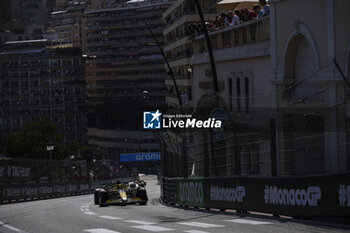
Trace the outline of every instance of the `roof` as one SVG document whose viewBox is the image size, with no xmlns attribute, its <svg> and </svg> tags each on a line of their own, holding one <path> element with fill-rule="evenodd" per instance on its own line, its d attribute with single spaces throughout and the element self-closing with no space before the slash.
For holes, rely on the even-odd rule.
<svg viewBox="0 0 350 233">
<path fill-rule="evenodd" d="M 15 41 L 10 41 L 4 43 L 6 44 L 14 44 L 29 43 L 41 42 L 45 42 L 48 40 L 46 39 L 40 39 L 36 40 L 31 40 Z"/>
<path fill-rule="evenodd" d="M 49 46 L 46 47 L 52 49 L 61 48 L 70 48 L 74 47 L 73 44 L 69 43 L 65 43 L 67 44 L 60 44 Z"/>
<path fill-rule="evenodd" d="M 34 49 L 30 49 L 14 50 L 8 50 L 1 53 L 1 55 L 17 54 L 33 53 L 39 53 L 45 50 L 45 48 L 36 48 Z"/>
<path fill-rule="evenodd" d="M 52 15 L 59 14 L 67 13 L 69 11 L 64 10 L 66 11 L 56 11 L 51 13 Z"/>
</svg>

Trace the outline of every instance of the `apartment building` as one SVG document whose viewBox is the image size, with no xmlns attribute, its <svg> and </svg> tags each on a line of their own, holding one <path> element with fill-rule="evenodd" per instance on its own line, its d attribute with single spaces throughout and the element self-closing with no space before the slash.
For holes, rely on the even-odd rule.
<svg viewBox="0 0 350 233">
<path fill-rule="evenodd" d="M 219 93 L 213 93 L 213 75 L 207 50 L 204 35 L 197 36 L 194 43 L 194 53 L 191 62 L 193 75 L 192 79 L 193 103 L 201 117 L 210 117 L 220 112 L 226 122 L 222 130 L 198 131 L 193 133 L 193 142 L 187 151 L 189 169 L 195 175 L 223 176 L 232 174 L 257 175 L 297 176 L 315 174 L 320 174 L 349 171 L 350 166 L 349 149 L 350 142 L 349 131 L 349 85 L 347 80 L 350 68 L 350 36 L 347 29 L 350 16 L 345 12 L 350 2 L 329 0 L 311 1 L 306 5 L 300 0 L 270 1 L 270 16 L 256 19 L 210 33 L 210 37 L 216 65 Z"/>
<path fill-rule="evenodd" d="M 188 31 L 190 25 L 200 23 L 200 19 L 194 0 L 176 0 L 163 14 L 163 19 L 166 24 L 163 34 L 165 42 L 164 46 L 164 50 L 177 83 L 183 104 L 188 107 L 192 105 L 192 69 L 190 62 L 193 53 L 192 40 Z M 166 100 L 168 107 L 179 108 L 179 103 L 175 89 L 174 84 L 170 76 L 166 78 L 167 93 Z M 216 8 L 211 7 L 217 2 L 214 0 L 210 1 L 199 1 L 203 10 L 204 18 L 207 19 L 215 17 L 217 12 Z"/>
<path fill-rule="evenodd" d="M 57 33 L 57 39 L 61 42 L 66 43 L 70 43 L 74 46 L 78 46 L 79 47 L 84 48 L 84 37 L 85 33 L 84 31 L 85 27 L 84 22 L 84 11 L 87 6 L 86 2 L 75 2 L 67 6 L 62 10 L 51 12 L 51 20 L 50 25 L 53 30 Z"/>
<path fill-rule="evenodd" d="M 87 58 L 86 65 L 86 75 L 89 109 L 89 143 L 106 149 L 117 161 L 119 153 L 156 151 L 160 148 L 155 141 L 151 132 L 142 130 L 142 110 L 155 110 L 165 108 L 165 85 L 164 80 L 166 76 L 163 65 L 164 61 L 155 39 L 162 45 L 164 41 L 162 33 L 164 26 L 162 19 L 162 14 L 169 6 L 172 1 L 153 1 L 115 3 L 107 7 L 101 6 L 92 6 L 85 10 L 86 24 L 86 38 L 85 53 Z M 114 133 L 118 138 L 107 136 Z M 153 37 L 149 30 L 153 33 Z"/>
<path fill-rule="evenodd" d="M 50 119 L 55 124 L 59 127 L 59 131 L 63 136 L 64 142 L 86 142 L 86 93 L 84 77 L 84 64 L 80 48 L 64 48 L 61 46 L 53 45 L 45 39 L 41 40 L 16 41 L 6 42 L 4 46 L 4 51 L 0 56 L 0 121 L 1 145 L 5 142 L 7 136 L 10 132 L 18 130 L 26 122 L 37 121 L 44 118 Z"/>
<path fill-rule="evenodd" d="M 273 86 L 270 82 L 269 76 L 270 68 L 270 21 L 269 16 L 259 20 L 256 19 L 209 33 L 212 45 L 216 67 L 219 93 L 214 93 L 213 76 L 204 35 L 199 35 L 194 42 L 194 55 L 190 63 L 193 68 L 193 102 L 197 112 L 201 112 L 202 118 L 215 117 L 215 112 L 222 112 L 226 122 L 222 129 L 209 132 L 197 130 L 194 134 L 194 138 L 189 156 L 189 168 L 194 162 L 198 175 L 204 174 L 205 153 L 209 153 L 210 169 L 207 175 L 211 176 L 240 174 L 245 175 L 271 175 L 272 171 L 270 123 L 270 119 L 274 117 L 273 106 Z"/>
<path fill-rule="evenodd" d="M 350 167 L 349 102 L 349 86 L 346 81 L 349 77 L 350 37 L 349 27 L 350 17 L 346 9 L 350 6 L 350 2 L 345 0 L 324 0 L 320 1 L 310 0 L 306 6 L 302 0 L 285 0 L 283 1 L 271 1 L 271 28 L 273 28 L 271 40 L 271 80 L 276 89 L 275 94 L 278 124 L 277 136 L 278 144 L 277 150 L 279 157 L 278 170 L 281 175 L 300 174 L 314 174 L 349 171 Z M 293 14 L 289 9 L 297 9 L 298 15 Z"/>
<path fill-rule="evenodd" d="M 0 34 L 1 42 L 11 41 L 28 40 L 35 40 L 44 38 L 45 32 L 49 22 L 51 10 L 53 9 L 54 5 L 54 0 L 13 0 L 9 1 L 3 1 L 0 7 L 2 12 L 0 14 L 3 15 L 2 20 L 0 20 Z"/>
</svg>

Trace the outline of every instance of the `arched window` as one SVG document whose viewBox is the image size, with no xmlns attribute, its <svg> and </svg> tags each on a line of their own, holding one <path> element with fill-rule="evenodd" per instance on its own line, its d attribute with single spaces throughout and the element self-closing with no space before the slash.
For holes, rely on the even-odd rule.
<svg viewBox="0 0 350 233">
<path fill-rule="evenodd" d="M 314 99 L 316 94 L 315 93 L 321 89 L 313 83 L 317 76 L 317 70 L 316 59 L 311 47 L 309 43 L 305 37 L 301 37 L 297 43 L 295 58 L 294 65 L 294 80 L 297 85 L 295 88 L 294 97 L 299 98 L 310 98 Z"/>
<path fill-rule="evenodd" d="M 313 107 L 318 106 L 311 103 L 304 105 L 299 105 L 300 108 L 295 108 L 293 112 L 288 113 L 283 115 L 284 133 L 284 147 L 286 159 L 286 165 L 292 174 L 297 175 L 313 174 L 322 173 L 325 169 L 325 146 L 323 142 L 325 141 L 325 120 L 322 112 L 318 115 Z M 294 87 L 288 94 L 288 98 L 299 100 L 304 98 L 307 100 L 319 100 L 323 98 L 323 92 L 320 92 L 323 88 L 318 80 L 319 69 L 317 53 L 316 47 L 312 43 L 310 36 L 305 36 L 301 34 L 296 34 L 289 40 L 287 49 L 285 53 L 284 76 L 286 83 L 294 83 Z M 286 100 L 293 104 L 295 100 Z"/>
<path fill-rule="evenodd" d="M 348 57 L 347 61 L 348 61 L 347 67 L 348 65 L 347 70 L 347 76 L 348 80 L 350 77 L 350 42 L 349 44 Z"/>
<path fill-rule="evenodd" d="M 285 77 L 291 81 L 295 84 L 292 94 L 292 98 L 298 99 L 302 98 L 313 99 L 320 99 L 323 97 L 322 94 L 317 94 L 322 88 L 316 83 L 318 71 L 317 68 L 316 56 L 309 41 L 302 35 L 298 34 L 290 41 L 286 55 L 285 64 Z"/>
</svg>

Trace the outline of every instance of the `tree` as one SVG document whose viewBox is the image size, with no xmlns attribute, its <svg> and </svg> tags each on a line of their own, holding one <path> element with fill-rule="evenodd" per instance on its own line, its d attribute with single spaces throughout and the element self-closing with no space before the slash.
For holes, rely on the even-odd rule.
<svg viewBox="0 0 350 233">
<path fill-rule="evenodd" d="M 103 159 L 104 155 L 104 152 L 100 149 L 95 147 L 89 146 L 84 146 L 86 147 L 82 147 L 81 151 L 80 151 L 82 158 L 83 159 L 89 162 L 93 162 L 94 159 L 99 160 Z"/>
<path fill-rule="evenodd" d="M 16 158 L 41 159 L 49 159 L 49 154 L 46 147 L 48 143 L 52 142 L 55 148 L 52 154 L 52 159 L 65 159 L 71 155 L 78 153 L 79 146 L 75 143 L 63 144 L 62 141 L 63 136 L 58 133 L 58 127 L 46 119 L 35 122 L 26 123 L 19 131 L 10 133 L 7 140 L 4 150 L 5 155 L 9 157 Z"/>
</svg>

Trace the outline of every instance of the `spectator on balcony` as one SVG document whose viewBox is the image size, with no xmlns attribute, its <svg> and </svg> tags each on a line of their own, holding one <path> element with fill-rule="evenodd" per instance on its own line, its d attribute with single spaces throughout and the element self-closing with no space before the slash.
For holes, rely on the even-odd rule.
<svg viewBox="0 0 350 233">
<path fill-rule="evenodd" d="M 224 21 L 222 21 L 220 16 L 216 16 L 216 19 L 215 17 L 213 24 L 214 22 L 214 31 L 217 30 L 219 30 L 224 27 L 223 22 Z"/>
<path fill-rule="evenodd" d="M 231 11 L 230 11 L 227 16 L 228 20 L 228 26 L 232 26 L 237 25 L 240 23 L 240 20 L 238 16 Z"/>
<path fill-rule="evenodd" d="M 225 13 L 222 13 L 219 18 L 220 24 L 224 26 L 225 24 L 226 26 L 228 22 L 227 15 Z"/>
<path fill-rule="evenodd" d="M 257 17 L 256 13 L 252 11 L 250 11 L 246 8 L 242 8 L 241 11 L 243 22 L 246 22 L 251 20 L 252 19 Z"/>
<path fill-rule="evenodd" d="M 261 7 L 257 4 L 255 6 L 254 4 L 253 10 L 257 16 L 258 16 L 261 11 Z"/>
<path fill-rule="evenodd" d="M 192 34 L 192 24 L 187 24 L 185 30 L 185 35 L 187 36 L 191 36 Z"/>
<path fill-rule="evenodd" d="M 237 9 L 234 11 L 234 13 L 237 17 L 238 15 L 239 21 L 240 22 L 244 21 L 243 20 L 243 17 L 241 11 Z"/>
<path fill-rule="evenodd" d="M 217 30 L 219 22 L 218 23 L 219 16 L 216 16 L 216 17 L 210 20 L 210 24 L 211 22 L 210 27 L 210 32 Z"/>
<path fill-rule="evenodd" d="M 267 3 L 266 0 L 259 0 L 260 5 L 263 7 L 263 10 L 260 11 L 258 17 L 258 19 L 263 18 L 261 17 L 268 16 L 270 13 L 270 7 Z"/>
<path fill-rule="evenodd" d="M 207 31 L 210 32 L 211 31 L 212 23 L 208 21 L 205 23 Z"/>
</svg>

